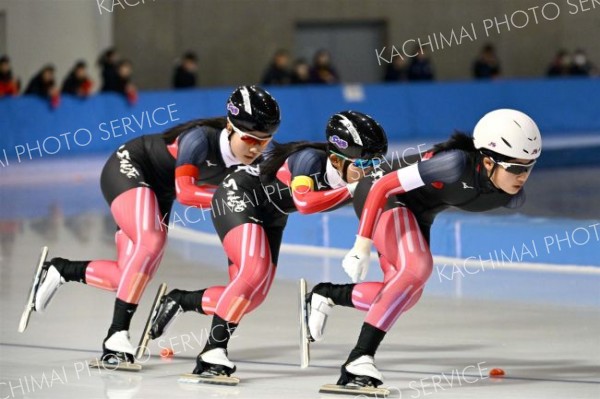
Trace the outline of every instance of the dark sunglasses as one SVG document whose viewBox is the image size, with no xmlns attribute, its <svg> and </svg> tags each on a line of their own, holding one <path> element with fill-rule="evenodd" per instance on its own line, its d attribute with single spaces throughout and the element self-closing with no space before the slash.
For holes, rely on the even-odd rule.
<svg viewBox="0 0 600 399">
<path fill-rule="evenodd" d="M 517 175 L 530 172 L 536 162 L 536 159 L 527 164 L 523 164 L 506 162 L 497 161 L 492 158 L 490 158 L 493 162 L 501 166 L 508 172 L 512 174 Z"/>
</svg>

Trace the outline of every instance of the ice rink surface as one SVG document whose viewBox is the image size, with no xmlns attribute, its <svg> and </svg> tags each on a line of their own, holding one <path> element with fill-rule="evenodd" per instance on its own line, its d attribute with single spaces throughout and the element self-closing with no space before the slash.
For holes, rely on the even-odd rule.
<svg viewBox="0 0 600 399">
<path fill-rule="evenodd" d="M 139 373 L 87 369 L 86 363 L 100 354 L 102 341 L 110 323 L 115 294 L 75 283 L 62 286 L 46 314 L 34 314 L 24 335 L 16 331 L 41 245 L 49 245 L 50 255 L 79 259 L 114 259 L 113 226 L 91 210 L 106 207 L 96 186 L 100 162 L 90 175 L 80 171 L 53 175 L 57 191 L 69 190 L 76 194 L 72 202 L 35 208 L 42 194 L 47 204 L 56 193 L 50 191 L 15 194 L 13 175 L 3 176 L 1 197 L 4 214 L 1 227 L 0 292 L 0 398 L 251 398 L 304 398 L 339 397 L 317 393 L 322 384 L 337 382 L 339 368 L 357 339 L 364 314 L 352 309 L 336 308 L 328 323 L 325 341 L 312 345 L 312 366 L 303 370 L 299 368 L 296 280 L 288 277 L 305 275 L 311 286 L 318 282 L 318 273 L 304 269 L 309 262 L 318 271 L 323 261 L 283 253 L 279 266 L 279 275 L 265 304 L 244 319 L 230 343 L 230 357 L 237 365 L 241 383 L 235 387 L 179 384 L 178 375 L 190 372 L 207 335 L 210 317 L 191 313 L 180 316 L 165 337 L 150 344 L 151 355 Z M 600 277 L 499 271 L 481 274 L 480 280 L 467 281 L 465 287 L 482 283 L 476 295 L 457 298 L 434 288 L 440 283 L 432 280 L 419 304 L 400 318 L 382 344 L 375 359 L 394 398 L 600 398 Z M 220 248 L 194 244 L 196 253 L 184 258 L 184 247 L 173 238 L 159 270 L 145 294 L 131 325 L 132 342 L 137 343 L 158 285 L 164 281 L 172 288 L 192 290 L 227 282 L 227 272 Z M 489 378 L 489 370 L 501 367 L 506 373 L 505 378 Z M 174 358 L 162 359 L 158 353 L 167 346 L 175 352 Z M 40 175 L 26 173 L 30 180 L 27 187 L 42 184 Z M 528 300 L 528 291 L 545 292 L 541 300 Z M 88 182 L 86 190 L 69 182 L 74 173 L 78 182 Z M 338 283 L 343 275 L 331 273 Z M 23 215 L 10 221 L 9 214 Z"/>
<path fill-rule="evenodd" d="M 198 397 L 273 398 L 314 398 L 330 396 L 317 393 L 321 384 L 336 382 L 339 366 L 355 342 L 362 320 L 360 311 L 337 308 L 329 322 L 325 341 L 312 345 L 312 367 L 303 370 L 299 368 L 296 283 L 289 280 L 277 280 L 265 304 L 244 319 L 230 342 L 230 357 L 239 367 L 236 375 L 243 381 L 236 387 L 199 386 L 177 383 L 178 374 L 192 371 L 196 354 L 201 349 L 209 327 L 210 317 L 188 313 L 179 318 L 165 337 L 150 344 L 151 357 L 139 373 L 87 369 L 86 363 L 100 353 L 101 342 L 109 325 L 114 298 L 113 294 L 75 283 L 63 285 L 46 314 L 33 314 L 28 330 L 22 335 L 16 331 L 38 250 L 46 238 L 26 229 L 14 246 L 8 269 L 4 264 L 0 281 L 1 293 L 0 398 L 194 398 Z M 385 339 L 377 355 L 377 363 L 384 374 L 386 385 L 392 388 L 392 398 L 600 398 L 600 313 L 597 308 L 567 307 L 499 301 L 462 300 L 424 295 L 420 303 L 401 318 Z M 132 323 L 132 341 L 137 342 L 159 282 L 166 281 L 171 288 L 194 289 L 226 282 L 225 270 L 185 261 L 169 250 Z M 62 239 L 51 244 L 51 255 L 68 254 L 74 258 L 111 256 L 114 250 L 109 242 L 79 241 L 70 231 L 53 231 Z M 504 378 L 488 378 L 491 368 L 502 368 L 507 373 Z M 176 354 L 170 359 L 163 359 L 158 355 L 164 347 L 171 347 Z M 100 230 L 102 225 L 95 220 L 91 225 Z M 545 283 L 540 275 L 539 284 Z"/>
</svg>

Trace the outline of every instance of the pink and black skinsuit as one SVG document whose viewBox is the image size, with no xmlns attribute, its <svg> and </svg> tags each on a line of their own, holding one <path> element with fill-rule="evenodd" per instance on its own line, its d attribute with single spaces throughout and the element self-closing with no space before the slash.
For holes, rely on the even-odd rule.
<svg viewBox="0 0 600 399">
<path fill-rule="evenodd" d="M 450 149 L 442 151 L 430 151 L 406 158 L 401 164 L 383 171 L 385 175 L 375 182 L 371 178 L 363 179 L 356 189 L 354 200 L 355 210 L 361 217 L 358 235 L 373 240 L 384 276 L 383 282 L 367 282 L 338 285 L 327 283 L 318 284 L 312 291 L 329 298 L 337 305 L 352 307 L 367 312 L 359 338 L 346 363 L 350 362 L 364 355 L 374 356 L 378 346 L 400 315 L 416 304 L 432 271 L 433 261 L 429 246 L 431 226 L 437 214 L 450 207 L 473 212 L 483 212 L 501 207 L 516 208 L 524 203 L 524 191 L 513 196 L 495 188 L 482 164 L 483 155 L 474 150 Z M 342 381 L 345 372 L 342 367 Z"/>
<path fill-rule="evenodd" d="M 170 210 L 175 199 L 185 205 L 209 208 L 215 187 L 230 173 L 234 171 L 240 163 L 231 152 L 225 118 L 193 121 L 176 127 L 165 133 L 138 137 L 126 143 L 111 155 L 102 172 L 101 187 L 118 228 L 115 237 L 117 252 L 117 260 L 70 261 L 58 258 L 51 260 L 66 281 L 78 281 L 103 289 L 116 292 L 115 314 L 109 333 L 128 329 L 130 320 L 145 289 L 155 273 L 161 260 L 167 240 L 167 228 Z"/>
<path fill-rule="evenodd" d="M 203 352 L 219 347 L 226 348 L 229 339 L 242 318 L 260 305 L 266 297 L 274 279 L 282 237 L 289 213 L 297 211 L 306 214 L 329 211 L 347 203 L 351 200 L 351 195 L 345 183 L 329 161 L 327 152 L 321 149 L 307 148 L 291 154 L 280 169 L 274 181 L 262 183 L 260 177 L 248 170 L 237 171 L 226 178 L 216 191 L 212 201 L 213 221 L 228 258 L 230 282 L 227 286 L 216 286 L 196 291 L 186 291 L 176 290 L 168 295 L 177 296 L 177 302 L 184 311 L 195 311 L 213 316 L 211 332 Z M 299 175 L 313 180 L 310 184 L 290 184 Z"/>
</svg>

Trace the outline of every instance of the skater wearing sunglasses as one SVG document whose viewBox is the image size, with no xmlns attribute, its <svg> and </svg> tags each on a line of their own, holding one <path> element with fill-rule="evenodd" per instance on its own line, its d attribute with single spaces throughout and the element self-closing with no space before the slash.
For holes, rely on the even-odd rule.
<svg viewBox="0 0 600 399">
<path fill-rule="evenodd" d="M 260 177 L 249 170 L 238 171 L 225 178 L 213 196 L 213 209 L 222 209 L 213 215 L 213 221 L 229 260 L 229 286 L 216 286 L 196 291 L 173 290 L 154 305 L 159 307 L 153 316 L 148 335 L 154 339 L 159 338 L 178 314 L 187 310 L 212 316 L 211 333 L 205 346 L 198 356 L 193 374 L 186 376 L 200 382 L 235 384 L 238 380 L 229 376 L 237 369 L 227 354 L 228 341 L 243 317 L 261 304 L 267 295 L 275 274 L 282 237 L 289 213 L 297 211 L 306 214 L 329 211 L 350 202 L 359 179 L 370 172 L 387 150 L 387 139 L 383 128 L 369 116 L 356 111 L 345 111 L 331 116 L 326 129 L 327 143 L 296 142 L 275 145 L 267 160 L 260 165 Z"/>
<path fill-rule="evenodd" d="M 20 328 L 24 331 L 30 311 L 43 312 L 59 287 L 66 282 L 75 281 L 99 288 L 116 292 L 113 319 L 103 343 L 102 362 L 113 368 L 139 366 L 133 364 L 135 350 L 128 338 L 130 322 L 145 289 L 158 268 L 166 244 L 169 213 L 175 199 L 185 205 L 197 207 L 210 207 L 214 189 L 229 174 L 242 165 L 257 164 L 280 123 L 280 112 L 278 104 L 268 92 L 256 86 L 241 86 L 232 93 L 227 102 L 227 117 L 194 120 L 172 128 L 163 133 L 138 137 L 124 144 L 110 156 L 101 174 L 101 188 L 118 228 L 116 234 L 117 260 L 73 261 L 55 257 L 39 270 L 32 291 L 32 300 L 26 309 Z"/>
<path fill-rule="evenodd" d="M 321 390 L 329 392 L 374 393 L 384 378 L 375 365 L 374 358 L 377 348 L 398 317 L 416 304 L 432 271 L 433 261 L 429 246 L 431 225 L 439 212 L 451 207 L 473 212 L 483 212 L 501 207 L 514 208 L 521 206 L 525 198 L 523 188 L 537 159 L 540 155 L 542 146 L 541 135 L 534 121 L 522 112 L 508 109 L 498 109 L 487 114 L 476 124 L 472 138 L 460 132 L 412 160 L 406 159 L 408 165 L 388 172 L 377 181 L 367 178 L 358 186 L 354 198 L 355 208 L 361 219 L 355 245 L 343 260 L 343 267 L 354 283 L 338 285 L 324 282 L 316 285 L 307 297 L 306 308 L 309 313 L 307 329 L 313 341 L 322 341 L 326 319 L 335 305 L 357 308 L 367 313 L 356 345 L 341 368 L 341 375 L 336 385 Z M 366 277 L 372 243 L 376 248 L 383 273 L 383 282 L 358 282 Z"/>
</svg>

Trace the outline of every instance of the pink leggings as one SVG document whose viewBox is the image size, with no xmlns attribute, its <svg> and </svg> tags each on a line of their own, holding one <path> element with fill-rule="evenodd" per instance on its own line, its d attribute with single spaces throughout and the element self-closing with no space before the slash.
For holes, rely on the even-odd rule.
<svg viewBox="0 0 600 399">
<path fill-rule="evenodd" d="M 117 298 L 128 303 L 138 304 L 145 288 L 155 273 L 161 260 L 166 242 L 167 232 L 161 223 L 162 219 L 156 195 L 149 187 L 137 187 L 126 191 L 115 198 L 111 205 L 111 211 L 119 229 L 115 235 L 117 251 L 117 261 L 107 260 L 97 260 L 90 262 L 86 269 L 86 284 L 112 291 L 117 291 Z"/>
<path fill-rule="evenodd" d="M 374 238 L 374 244 L 380 254 L 380 265 L 384 273 L 384 282 L 367 282 L 356 284 L 352 293 L 352 299 L 354 306 L 358 309 L 367 311 L 365 322 L 382 330 L 387 331 L 392 327 L 399 316 L 416 304 L 422 293 L 425 284 L 432 272 L 433 260 L 427 242 L 420 230 L 415 217 L 411 211 L 404 207 L 398 207 L 383 213 L 376 227 Z"/>
<path fill-rule="evenodd" d="M 209 315 L 216 314 L 227 322 L 239 323 L 242 317 L 258 307 L 267 296 L 275 275 L 276 265 L 272 263 L 271 253 L 267 235 L 262 226 L 252 223 L 245 223 L 234 228 L 225 235 L 223 242 L 224 249 L 231 263 L 229 268 L 230 282 L 228 286 L 214 286 L 209 288 L 204 292 L 202 300 L 202 310 Z"/>
</svg>

